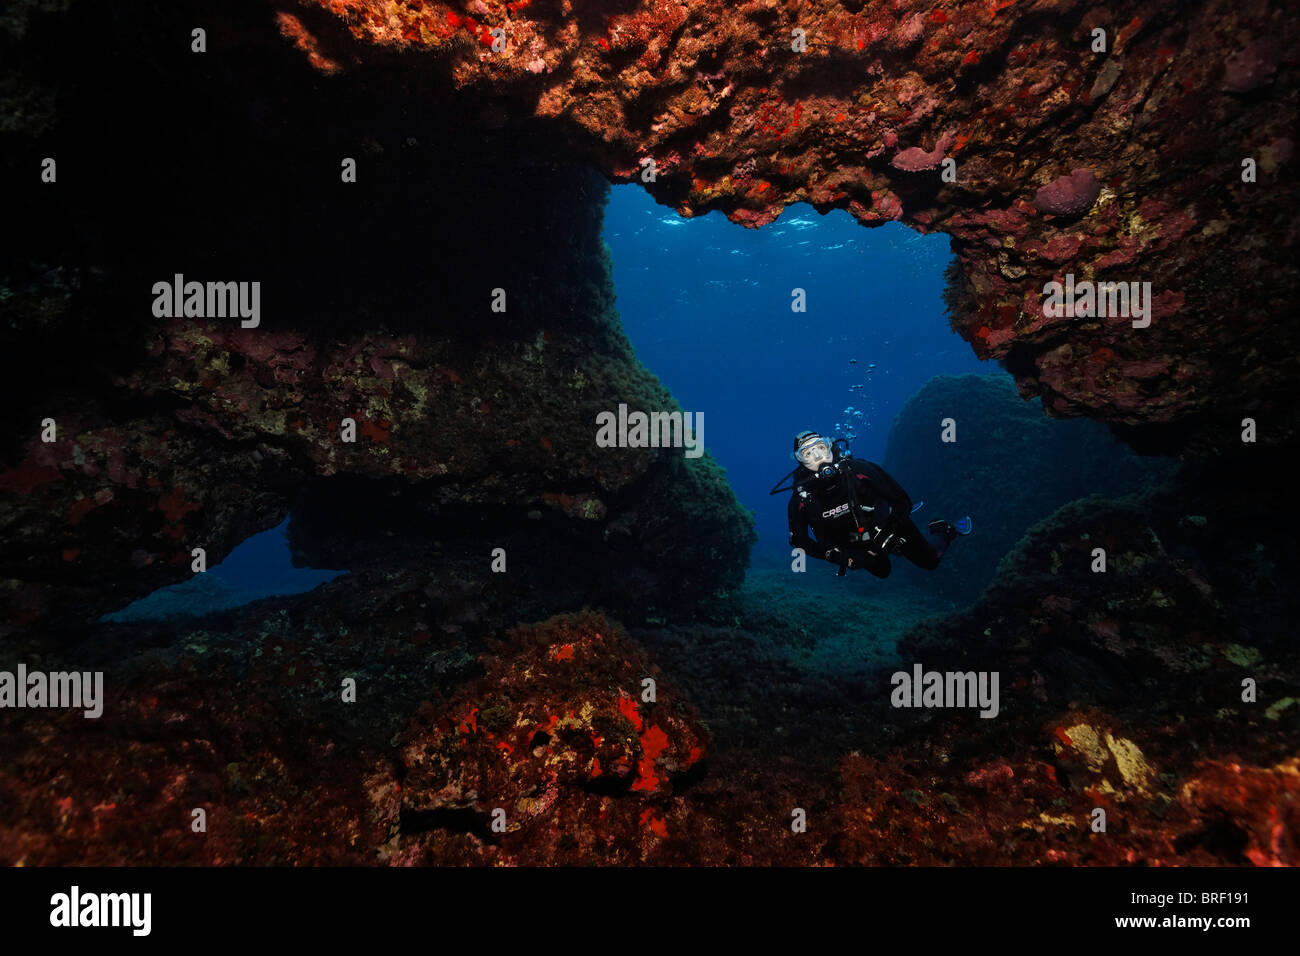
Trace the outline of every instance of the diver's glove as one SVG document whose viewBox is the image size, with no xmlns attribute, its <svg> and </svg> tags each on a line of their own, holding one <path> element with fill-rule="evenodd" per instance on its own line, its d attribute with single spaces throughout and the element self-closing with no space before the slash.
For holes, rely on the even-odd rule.
<svg viewBox="0 0 1300 956">
<path fill-rule="evenodd" d="M 968 516 L 959 519 L 955 525 L 942 519 L 937 519 L 929 524 L 929 533 L 943 536 L 950 542 L 957 537 L 968 535 L 972 532 L 972 519 Z"/>
<path fill-rule="evenodd" d="M 843 576 L 847 570 L 855 568 L 856 565 L 853 557 L 843 552 L 837 548 L 832 548 L 827 552 L 826 559 L 831 562 L 839 565 L 838 576 Z"/>
</svg>

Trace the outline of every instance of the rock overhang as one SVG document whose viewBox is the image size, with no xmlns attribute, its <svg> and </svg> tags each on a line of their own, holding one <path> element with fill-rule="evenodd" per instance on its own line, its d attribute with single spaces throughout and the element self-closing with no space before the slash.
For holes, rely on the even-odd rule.
<svg viewBox="0 0 1300 956">
<path fill-rule="evenodd" d="M 278 7 L 283 34 L 336 81 L 379 60 L 413 68 L 435 65 L 444 84 L 435 92 L 490 125 L 550 123 L 614 181 L 637 181 L 685 217 L 718 210 L 747 227 L 769 224 L 792 202 L 846 209 L 866 226 L 891 221 L 951 235 L 967 307 L 953 317 L 954 327 L 980 357 L 1004 360 L 1026 396 L 1041 395 L 1048 415 L 1093 417 L 1110 423 L 1140 449 L 1198 454 L 1239 449 L 1242 418 L 1264 421 L 1258 441 L 1285 446 L 1297 435 L 1293 324 L 1277 304 L 1295 295 L 1295 187 L 1284 171 L 1294 152 L 1296 26 L 1277 2 L 1216 3 L 1188 12 L 1168 3 L 853 2 L 625 3 L 615 8 L 578 2 L 383 3 L 307 1 Z M 1045 286 L 1069 275 L 1088 282 L 1151 282 L 1152 299 L 1142 328 L 1122 316 L 1045 316 Z M 1242 181 L 1246 160 L 1254 162 L 1253 182 Z"/>
</svg>

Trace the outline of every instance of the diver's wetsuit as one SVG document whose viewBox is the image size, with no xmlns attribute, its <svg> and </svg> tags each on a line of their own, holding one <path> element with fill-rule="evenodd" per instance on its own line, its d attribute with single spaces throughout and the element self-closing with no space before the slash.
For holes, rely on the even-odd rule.
<svg viewBox="0 0 1300 956">
<path fill-rule="evenodd" d="M 840 459 L 841 471 L 828 479 L 806 471 L 796 480 L 788 506 L 788 518 L 791 545 L 802 549 L 811 556 L 833 561 L 828 552 L 837 547 L 843 557 L 853 557 L 855 567 L 864 567 L 877 577 L 886 578 L 891 570 L 888 553 L 877 553 L 869 542 L 855 542 L 851 536 L 862 526 L 870 536 L 878 526 L 884 533 L 873 535 L 877 542 L 892 531 L 904 540 L 900 546 L 896 541 L 889 547 L 925 570 L 936 569 L 952 538 L 941 534 L 924 535 L 910 519 L 912 502 L 906 492 L 879 466 L 861 459 Z M 849 486 L 851 480 L 856 495 L 861 525 L 853 516 Z M 810 529 L 817 536 L 815 541 L 809 534 Z"/>
</svg>

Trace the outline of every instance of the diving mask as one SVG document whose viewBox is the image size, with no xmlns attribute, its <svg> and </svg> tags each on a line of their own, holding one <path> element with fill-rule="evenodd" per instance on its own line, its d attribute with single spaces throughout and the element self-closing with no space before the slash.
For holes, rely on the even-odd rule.
<svg viewBox="0 0 1300 956">
<path fill-rule="evenodd" d="M 815 472 L 823 465 L 832 463 L 833 455 L 829 443 L 820 436 L 813 436 L 800 446 L 795 453 L 796 459 L 808 469 Z"/>
</svg>

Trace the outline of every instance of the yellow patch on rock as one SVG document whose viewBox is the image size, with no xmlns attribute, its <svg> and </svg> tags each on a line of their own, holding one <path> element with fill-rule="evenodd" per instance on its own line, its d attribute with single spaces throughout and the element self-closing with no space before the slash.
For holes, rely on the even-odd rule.
<svg viewBox="0 0 1300 956">
<path fill-rule="evenodd" d="M 1107 758 L 1107 751 L 1096 731 L 1089 724 L 1078 724 L 1067 729 L 1066 733 L 1073 745 L 1085 758 L 1090 768 L 1096 771 L 1102 770 Z"/>
<path fill-rule="evenodd" d="M 1140 750 L 1134 742 L 1126 738 L 1114 738 L 1107 732 L 1105 736 L 1107 746 L 1113 755 L 1121 774 L 1128 785 L 1143 795 L 1149 795 L 1151 782 L 1155 775 Z"/>
<path fill-rule="evenodd" d="M 1082 723 L 1067 728 L 1065 732 L 1072 744 L 1073 748 L 1083 756 L 1090 770 L 1099 774 L 1104 771 L 1112 758 L 1126 786 L 1144 796 L 1149 795 L 1155 774 L 1137 745 L 1128 738 L 1116 737 L 1106 730 L 1100 733 L 1089 724 Z M 1114 789 L 1104 777 L 1098 785 L 1102 793 L 1113 793 Z"/>
<path fill-rule="evenodd" d="M 1073 818 L 1064 815 L 1052 816 L 1045 812 L 1039 813 L 1039 819 L 1046 823 L 1063 826 L 1076 826 L 1077 822 Z"/>
</svg>

